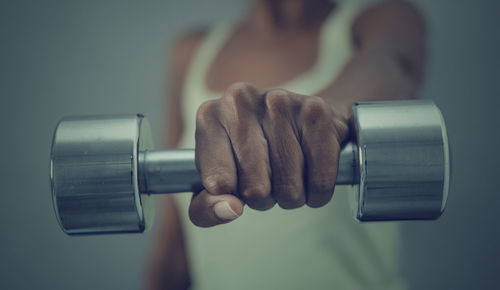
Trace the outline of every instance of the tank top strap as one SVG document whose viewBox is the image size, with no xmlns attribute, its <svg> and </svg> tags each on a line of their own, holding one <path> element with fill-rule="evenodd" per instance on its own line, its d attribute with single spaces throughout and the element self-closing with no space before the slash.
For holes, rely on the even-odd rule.
<svg viewBox="0 0 500 290">
<path fill-rule="evenodd" d="M 317 59 L 314 65 L 305 72 L 286 82 L 275 86 L 298 93 L 308 95 L 314 95 L 322 91 L 331 84 L 350 57 L 352 52 L 351 26 L 356 17 L 371 1 L 351 1 L 339 2 L 338 6 L 328 17 L 321 28 Z M 194 146 L 194 134 L 196 110 L 205 100 L 213 99 L 221 96 L 222 92 L 215 92 L 208 89 L 205 80 L 206 76 L 211 65 L 236 28 L 236 24 L 231 22 L 221 22 L 213 27 L 203 38 L 194 55 L 187 72 L 182 91 L 182 114 L 186 129 L 181 140 L 180 146 L 188 148 Z"/>
<path fill-rule="evenodd" d="M 179 148 L 193 148 L 194 144 L 194 132 L 197 108 L 205 101 L 221 96 L 211 92 L 205 88 L 205 77 L 210 66 L 216 56 L 233 32 L 235 25 L 229 22 L 221 22 L 212 28 L 202 40 L 195 53 L 192 59 L 187 72 L 181 94 L 181 104 L 182 116 L 185 130 L 184 130 L 179 144 Z"/>
<path fill-rule="evenodd" d="M 291 211 L 285 211 L 277 206 L 264 212 L 245 209 L 245 214 L 234 222 L 207 230 L 196 227 L 187 218 L 191 194 L 177 195 L 182 218 L 191 273 L 194 282 L 193 289 L 234 289 L 236 284 L 241 289 L 260 289 L 264 285 L 269 289 L 326 289 L 334 287 L 341 289 L 405 289 L 398 276 L 398 223 L 361 224 L 352 219 L 348 205 L 348 198 L 353 195 L 350 187 L 337 186 L 334 201 L 319 209 L 304 207 Z M 344 0 L 325 20 L 320 32 L 317 61 L 310 69 L 293 79 L 279 86 L 299 93 L 311 95 L 315 94 L 331 83 L 348 60 L 352 53 L 351 26 L 356 16 L 372 1 Z M 195 144 L 196 110 L 203 102 L 220 94 L 209 90 L 205 84 L 205 78 L 210 65 L 236 28 L 235 23 L 222 23 L 214 27 L 201 41 L 191 61 L 183 86 L 182 104 L 184 128 L 180 146 L 184 148 L 193 148 Z M 255 278 L 247 273 L 259 273 L 260 280 Z M 279 271 L 270 271 L 266 269 L 282 269 Z"/>
<path fill-rule="evenodd" d="M 320 40 L 317 59 L 315 65 L 301 75 L 285 84 L 283 87 L 289 90 L 299 93 L 309 95 L 313 95 L 323 90 L 335 80 L 340 71 L 348 60 L 353 50 L 351 30 L 351 26 L 355 19 L 367 5 L 367 2 L 355 1 L 345 1 L 339 3 L 335 11 L 333 11 L 325 21 L 320 32 Z"/>
<path fill-rule="evenodd" d="M 330 14 L 321 28 L 317 59 L 314 65 L 310 69 L 296 77 L 278 86 L 298 93 L 312 95 L 324 89 L 334 80 L 352 52 L 351 26 L 355 18 L 370 1 L 345 1 L 339 3 L 337 8 Z M 211 65 L 236 28 L 236 24 L 231 22 L 221 22 L 212 28 L 202 41 L 196 52 L 192 61 L 186 77 L 183 89 L 183 97 L 196 96 L 205 100 L 219 96 L 221 92 L 210 91 L 206 86 L 205 78 Z"/>
<path fill-rule="evenodd" d="M 219 52 L 231 36 L 234 30 L 236 25 L 233 23 L 227 21 L 225 22 L 221 22 L 214 26 L 202 40 L 192 60 L 185 79 L 183 90 L 183 97 L 191 95 L 192 96 L 198 96 L 207 99 L 214 97 L 205 87 L 205 78 L 210 66 Z"/>
</svg>

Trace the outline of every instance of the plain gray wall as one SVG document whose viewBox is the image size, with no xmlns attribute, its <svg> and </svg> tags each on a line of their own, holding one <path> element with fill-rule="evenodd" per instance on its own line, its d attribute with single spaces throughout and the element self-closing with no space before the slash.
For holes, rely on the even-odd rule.
<svg viewBox="0 0 500 290">
<path fill-rule="evenodd" d="M 52 209 L 48 175 L 48 164 L 51 138 L 56 121 L 65 115 L 143 112 L 151 118 L 158 145 L 164 135 L 163 120 L 166 67 L 169 45 L 184 30 L 227 18 L 236 18 L 247 5 L 247 1 L 94 1 L 31 1 L 0 2 L 0 99 L 1 149 L 0 184 L 3 190 L 0 205 L 0 289 L 139 289 L 144 279 L 145 266 L 152 234 L 81 237 L 67 237 L 60 231 Z M 500 4 L 496 1 L 426 1 L 417 2 L 427 19 L 429 31 L 429 62 L 426 80 L 421 91 L 421 97 L 434 99 L 441 108 L 446 119 L 453 153 L 453 179 L 447 211 L 439 221 L 405 223 L 403 269 L 414 289 L 483 289 L 498 285 L 500 264 L 500 239 L 498 206 L 500 202 L 498 169 L 500 141 L 498 135 L 498 117 L 500 70 L 499 51 Z"/>
</svg>

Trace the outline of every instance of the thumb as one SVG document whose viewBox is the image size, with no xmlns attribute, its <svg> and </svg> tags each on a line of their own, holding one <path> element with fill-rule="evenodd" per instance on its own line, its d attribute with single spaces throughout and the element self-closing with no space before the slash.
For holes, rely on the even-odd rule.
<svg viewBox="0 0 500 290">
<path fill-rule="evenodd" d="M 229 222 L 239 217 L 243 212 L 243 203 L 235 196 L 231 194 L 214 195 L 203 189 L 201 192 L 194 194 L 189 207 L 189 217 L 194 224 L 200 227 L 209 227 Z"/>
</svg>

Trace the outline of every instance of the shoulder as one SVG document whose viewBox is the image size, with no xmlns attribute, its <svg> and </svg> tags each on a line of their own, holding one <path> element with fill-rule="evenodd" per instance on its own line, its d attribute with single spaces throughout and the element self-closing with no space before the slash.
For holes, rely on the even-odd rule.
<svg viewBox="0 0 500 290">
<path fill-rule="evenodd" d="M 396 34 L 410 30 L 412 34 L 425 34 L 425 22 L 423 17 L 419 10 L 411 2 L 400 0 L 393 0 L 389 1 L 384 1 L 371 5 L 360 14 L 353 23 L 352 28 L 352 32 L 355 38 L 363 38 L 372 35 L 380 35 L 386 33 L 396 33 Z"/>
<path fill-rule="evenodd" d="M 387 21 L 403 20 L 408 21 L 414 21 L 423 22 L 423 18 L 419 10 L 411 3 L 407 1 L 399 0 L 392 0 L 388 1 L 378 1 L 370 6 L 361 13 L 357 18 L 354 25 L 361 25 L 366 22 L 379 21 L 383 19 Z"/>
</svg>

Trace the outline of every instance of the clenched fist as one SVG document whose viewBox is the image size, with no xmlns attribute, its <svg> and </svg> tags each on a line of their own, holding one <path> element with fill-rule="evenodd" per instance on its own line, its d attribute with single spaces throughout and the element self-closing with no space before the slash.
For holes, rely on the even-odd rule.
<svg viewBox="0 0 500 290">
<path fill-rule="evenodd" d="M 208 227 L 228 222 L 243 214 L 243 204 L 257 210 L 268 210 L 276 204 L 285 209 L 297 208 L 306 204 L 311 207 L 320 207 L 329 202 L 333 194 L 337 174 L 340 146 L 348 138 L 349 128 L 347 121 L 320 97 L 300 95 L 281 89 L 275 89 L 264 92 L 247 83 L 237 83 L 230 86 L 222 98 L 208 101 L 201 105 L 197 112 L 195 153 L 197 166 L 204 189 L 193 196 L 189 211 L 190 217 L 195 226 Z"/>
</svg>

